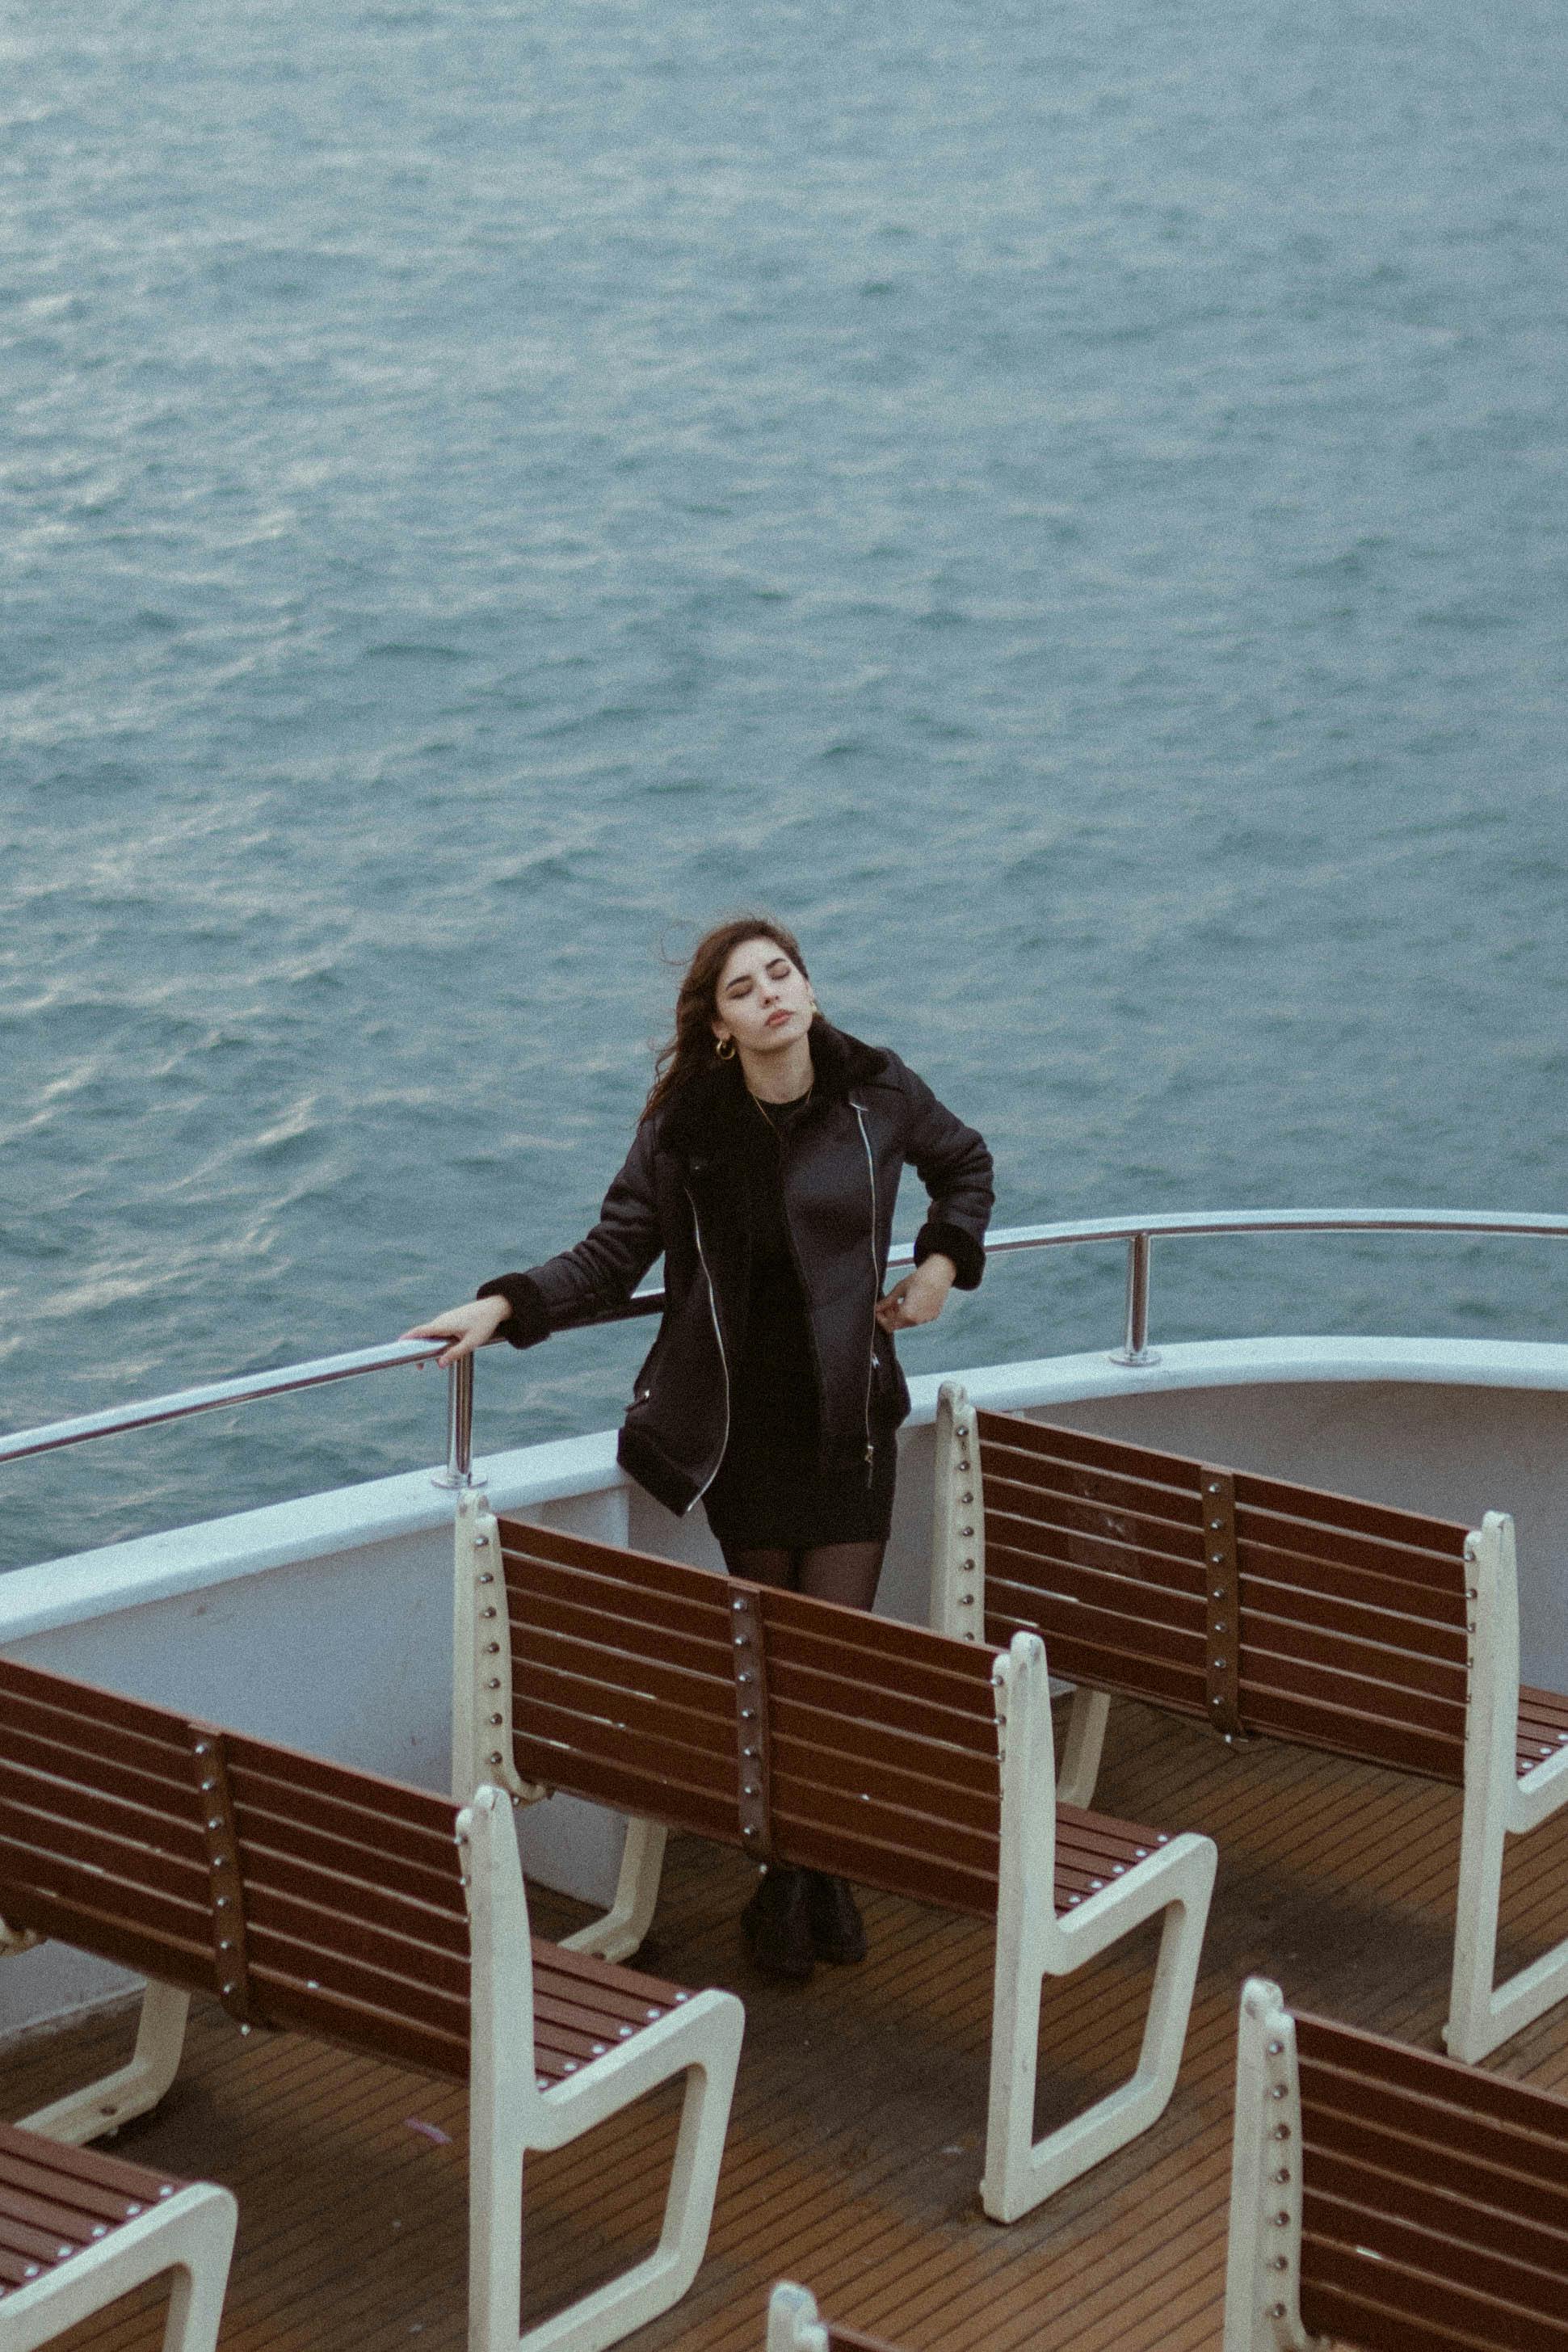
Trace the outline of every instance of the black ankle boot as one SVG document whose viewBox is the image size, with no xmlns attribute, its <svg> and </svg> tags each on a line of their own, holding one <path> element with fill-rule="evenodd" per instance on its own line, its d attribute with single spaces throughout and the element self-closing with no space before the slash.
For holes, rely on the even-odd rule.
<svg viewBox="0 0 1568 2352">
<path fill-rule="evenodd" d="M 814 1951 L 807 1874 L 796 1868 L 768 1869 L 741 1915 L 742 1930 L 755 1964 L 763 1973 L 793 1982 L 809 1981 L 814 1968 Z"/>
<path fill-rule="evenodd" d="M 808 1906 L 811 1947 L 817 1958 L 839 1965 L 855 1964 L 866 1958 L 867 1944 L 862 1920 L 847 1882 L 818 1872 L 806 1873 L 809 1889 Z"/>
</svg>

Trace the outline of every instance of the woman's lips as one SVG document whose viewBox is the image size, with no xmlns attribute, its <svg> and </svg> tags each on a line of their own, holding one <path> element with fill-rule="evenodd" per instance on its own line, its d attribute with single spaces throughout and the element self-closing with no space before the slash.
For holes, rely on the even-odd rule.
<svg viewBox="0 0 1568 2352">
<path fill-rule="evenodd" d="M 788 1010 L 782 1008 L 768 1017 L 765 1025 L 771 1027 L 786 1023 L 793 1017 Z"/>
</svg>

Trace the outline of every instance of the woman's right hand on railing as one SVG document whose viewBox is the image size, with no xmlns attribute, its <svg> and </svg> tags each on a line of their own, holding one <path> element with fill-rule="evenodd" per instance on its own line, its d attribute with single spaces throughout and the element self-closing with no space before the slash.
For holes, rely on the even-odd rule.
<svg viewBox="0 0 1568 2352">
<path fill-rule="evenodd" d="M 493 1340 L 511 1311 L 505 1297 L 494 1295 L 465 1303 L 402 1333 L 402 1339 L 448 1339 L 452 1343 L 435 1360 L 439 1366 L 448 1366 Z"/>
</svg>

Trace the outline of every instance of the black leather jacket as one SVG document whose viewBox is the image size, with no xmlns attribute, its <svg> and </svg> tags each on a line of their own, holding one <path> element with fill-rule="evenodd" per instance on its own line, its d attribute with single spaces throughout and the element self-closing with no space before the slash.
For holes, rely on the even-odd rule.
<svg viewBox="0 0 1568 2352">
<path fill-rule="evenodd" d="M 643 1123 L 591 1232 L 576 1246 L 531 1269 L 485 1284 L 478 1296 L 504 1295 L 511 1312 L 499 1335 L 524 1348 L 620 1304 L 663 1252 L 666 1301 L 659 1334 L 636 1381 L 617 1451 L 623 1467 L 674 1512 L 687 1511 L 716 1476 L 728 1437 L 730 1375 L 744 1345 L 750 1286 L 749 1196 L 744 1155 L 768 1141 L 735 1060 L 704 1070 Z M 984 1267 L 983 1236 L 993 1201 L 990 1155 L 978 1133 L 957 1119 L 894 1054 L 866 1045 L 817 1019 L 810 1034 L 815 1076 L 810 1102 L 780 1139 L 784 1212 L 813 1338 L 824 1448 L 866 1444 L 896 1426 L 908 1412 L 908 1392 L 891 1342 L 873 1319 L 884 1283 L 897 1184 L 904 1164 L 913 1165 L 931 1197 L 931 1212 L 915 1242 L 915 1263 L 938 1251 L 954 1259 L 959 1287 L 977 1287 Z"/>
</svg>

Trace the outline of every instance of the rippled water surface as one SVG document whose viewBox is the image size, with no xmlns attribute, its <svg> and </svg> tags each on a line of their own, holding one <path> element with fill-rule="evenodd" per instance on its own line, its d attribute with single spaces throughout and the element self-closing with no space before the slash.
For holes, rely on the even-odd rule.
<svg viewBox="0 0 1568 2352">
<path fill-rule="evenodd" d="M 1564 192 L 1568 28 L 1546 0 L 1484 16 L 1453 0 L 1289 7 L 1227 0 L 918 0 L 887 12 L 721 0 L 308 7 L 296 0 L 57 0 L 0 28 L 0 493 L 4 501 L 4 1276 L 0 1426 L 371 1341 L 580 1232 L 627 1139 L 672 987 L 661 958 L 737 902 L 772 905 L 801 929 L 830 1013 L 904 1052 L 997 1146 L 1006 1222 L 1157 1208 L 1367 1201 L 1559 1209 L 1564 1153 Z M 16 1561 L 430 1458 L 441 1446 L 437 1385 L 407 1373 L 9 1472 L 0 1558 Z M 1535 1244 L 1203 1243 L 1165 1255 L 1158 1328 L 1563 1333 L 1568 1260 Z M 916 1367 L 1111 1340 L 1121 1266 L 1105 1253 L 1006 1266 L 906 1353 Z M 567 1339 L 481 1367 L 482 1446 L 612 1420 L 646 1329 Z"/>
</svg>

